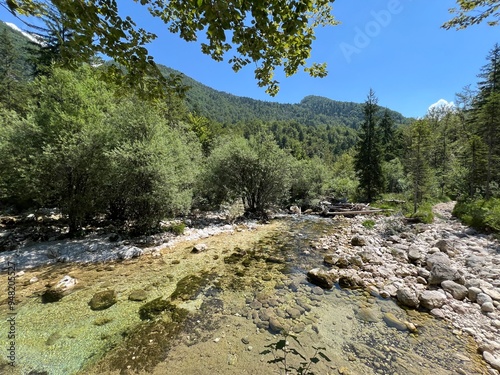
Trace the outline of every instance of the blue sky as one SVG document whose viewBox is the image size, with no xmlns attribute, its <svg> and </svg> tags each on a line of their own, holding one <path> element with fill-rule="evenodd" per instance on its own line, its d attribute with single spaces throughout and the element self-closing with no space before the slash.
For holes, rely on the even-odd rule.
<svg viewBox="0 0 500 375">
<path fill-rule="evenodd" d="M 342 23 L 338 26 L 318 29 L 311 60 L 317 62 L 327 62 L 329 74 L 326 78 L 311 78 L 303 71 L 288 79 L 281 74 L 277 75 L 281 89 L 276 97 L 270 97 L 256 84 L 251 64 L 238 73 L 234 73 L 227 62 L 217 63 L 201 53 L 199 43 L 182 41 L 179 37 L 168 32 L 162 22 L 151 17 L 144 7 L 129 1 L 118 2 L 124 15 L 130 15 L 142 27 L 157 34 L 159 38 L 147 47 L 157 62 L 181 71 L 187 75 L 215 89 L 250 98 L 288 103 L 298 103 L 305 95 L 318 95 L 341 101 L 364 102 L 370 88 L 374 89 L 379 99 L 379 104 L 398 111 L 407 116 L 423 116 L 430 105 L 441 99 L 453 101 L 456 94 L 466 85 L 476 83 L 479 70 L 486 62 L 486 56 L 498 39 L 500 28 L 483 25 L 476 26 L 460 31 L 440 29 L 440 25 L 451 18 L 448 9 L 455 6 L 455 0 L 424 1 L 408 0 L 343 0 L 333 3 L 335 17 Z M 13 22 L 10 17 L 2 15 L 3 20 Z"/>
</svg>

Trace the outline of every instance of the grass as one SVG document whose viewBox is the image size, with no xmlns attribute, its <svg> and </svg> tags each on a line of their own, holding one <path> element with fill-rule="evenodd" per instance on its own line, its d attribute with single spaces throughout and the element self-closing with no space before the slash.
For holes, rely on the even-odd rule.
<svg viewBox="0 0 500 375">
<path fill-rule="evenodd" d="M 374 220 L 370 219 L 366 220 L 362 222 L 363 227 L 365 227 L 367 229 L 373 229 L 375 225 L 376 224 Z"/>
</svg>

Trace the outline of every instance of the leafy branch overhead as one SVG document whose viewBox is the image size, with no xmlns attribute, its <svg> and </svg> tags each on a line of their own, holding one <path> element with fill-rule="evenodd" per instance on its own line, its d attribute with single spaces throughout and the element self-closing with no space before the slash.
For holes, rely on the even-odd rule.
<svg viewBox="0 0 500 375">
<path fill-rule="evenodd" d="M 306 67 L 315 37 L 315 29 L 319 26 L 331 26 L 337 24 L 331 12 L 331 1 L 325 0 L 222 1 L 218 0 L 167 1 L 163 0 L 134 0 L 147 8 L 151 14 L 164 22 L 170 32 L 177 34 L 186 41 L 196 41 L 203 33 L 208 41 L 201 43 L 201 51 L 220 62 L 233 50 L 228 61 L 236 72 L 250 63 L 255 63 L 255 77 L 260 87 L 266 87 L 266 92 L 274 96 L 279 91 L 278 82 L 274 77 L 275 67 L 282 67 L 287 76 L 295 74 L 302 65 L 311 76 L 326 76 L 326 65 L 314 63 Z M 44 16 L 50 7 L 55 7 L 62 16 L 66 27 L 74 31 L 74 37 L 64 46 L 75 59 L 86 60 L 97 53 L 107 55 L 126 68 L 132 80 L 145 73 L 154 78 L 166 83 L 145 46 L 158 36 L 137 26 L 133 19 L 120 13 L 117 0 L 82 0 L 70 2 L 62 0 L 0 0 L 0 4 L 16 16 Z"/>
<path fill-rule="evenodd" d="M 457 0 L 457 5 L 460 7 L 450 9 L 450 13 L 457 15 L 451 20 L 443 24 L 443 28 L 448 29 L 454 28 L 459 29 L 464 29 L 470 26 L 482 23 L 485 20 L 489 26 L 496 26 L 499 24 L 500 12 L 500 1 L 488 0 Z"/>
</svg>

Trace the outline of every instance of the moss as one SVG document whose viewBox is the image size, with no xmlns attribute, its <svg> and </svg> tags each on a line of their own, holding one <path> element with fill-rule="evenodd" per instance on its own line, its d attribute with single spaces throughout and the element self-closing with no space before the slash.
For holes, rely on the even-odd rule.
<svg viewBox="0 0 500 375">
<path fill-rule="evenodd" d="M 176 307 L 170 303 L 170 302 L 159 297 L 159 298 L 153 300 L 147 303 L 140 307 L 139 311 L 139 315 L 142 320 L 151 320 L 166 311 L 174 311 Z"/>
<path fill-rule="evenodd" d="M 107 324 L 113 321 L 113 319 L 108 317 L 102 317 L 97 319 L 96 319 L 93 324 L 97 326 L 102 326 Z"/>
<path fill-rule="evenodd" d="M 181 300 L 185 301 L 193 298 L 198 295 L 202 288 L 208 281 L 209 276 L 208 272 L 203 272 L 198 275 L 189 275 L 181 279 L 177 284 L 176 288 L 170 297 L 172 301 L 177 300 Z"/>
</svg>

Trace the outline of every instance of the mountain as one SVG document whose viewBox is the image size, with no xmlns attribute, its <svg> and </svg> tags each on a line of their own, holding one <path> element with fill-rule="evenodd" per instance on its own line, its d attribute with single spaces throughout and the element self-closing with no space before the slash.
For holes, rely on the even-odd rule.
<svg viewBox="0 0 500 375">
<path fill-rule="evenodd" d="M 348 102 L 337 101 L 318 96 L 306 96 L 300 103 L 292 104 L 286 104 L 252 99 L 247 97 L 242 97 L 215 90 L 177 71 L 159 64 L 160 70 L 166 75 L 173 74 L 182 74 L 184 83 L 190 87 L 186 96 L 186 102 L 188 109 L 197 114 L 223 124 L 234 124 L 252 121 L 274 122 L 287 121 L 295 121 L 302 125 L 309 126 L 318 126 L 318 125 L 358 129 L 364 119 L 363 104 Z M 0 22 L 0 35 L 8 35 L 14 46 L 20 63 L 24 63 L 27 71 L 31 71 L 29 48 L 33 49 L 36 45 L 32 36 L 24 32 L 13 24 Z M 406 124 L 409 120 L 399 113 L 394 111 L 389 111 L 397 124 Z"/>
<path fill-rule="evenodd" d="M 183 74 L 183 83 L 191 87 L 186 94 L 188 108 L 193 112 L 224 124 L 234 124 L 240 122 L 259 120 L 267 122 L 280 121 L 296 121 L 304 125 L 312 126 L 320 124 L 334 126 L 345 126 L 356 130 L 364 119 L 363 104 L 358 103 L 337 101 L 318 96 L 307 96 L 296 104 L 285 104 L 265 101 L 242 97 L 215 90 Z M 389 111 L 397 124 L 403 124 L 408 123 L 408 119 L 398 112 Z M 165 74 L 182 74 L 182 73 L 167 67 L 160 65 L 161 71 Z"/>
</svg>

